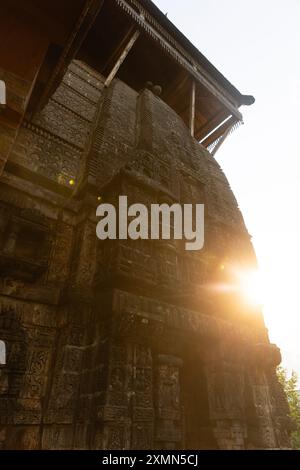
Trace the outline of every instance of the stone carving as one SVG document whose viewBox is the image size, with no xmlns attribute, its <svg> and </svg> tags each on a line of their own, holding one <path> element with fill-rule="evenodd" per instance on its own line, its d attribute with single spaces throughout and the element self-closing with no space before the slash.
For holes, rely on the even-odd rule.
<svg viewBox="0 0 300 470">
<path fill-rule="evenodd" d="M 253 248 L 235 199 L 217 162 L 195 141 L 181 119 L 150 88 L 137 92 L 117 79 L 106 90 L 103 77 L 79 61 L 75 61 L 70 66 L 61 84 L 43 110 L 30 122 L 24 122 L 12 148 L 10 165 L 15 173 L 5 172 L 0 180 L 0 338 L 7 344 L 8 364 L 0 369 L 0 447 L 6 449 L 132 449 L 221 448 L 228 449 L 261 448 L 289 448 L 290 425 L 286 400 L 274 372 L 280 360 L 280 352 L 269 340 L 262 319 L 258 314 L 254 323 L 248 310 L 234 303 L 229 309 L 210 288 L 215 282 L 224 281 L 218 268 L 225 260 L 255 262 Z M 95 210 L 100 196 L 106 202 L 115 202 L 120 194 L 127 195 L 129 202 L 152 203 L 206 203 L 206 246 L 201 252 L 187 253 L 179 240 L 164 241 L 130 240 L 101 241 L 96 238 Z"/>
<path fill-rule="evenodd" d="M 35 132 L 34 127 L 22 128 L 18 136 L 16 143 L 15 151 L 12 156 L 12 160 L 22 165 L 26 164 L 26 167 L 30 170 L 36 172 L 45 177 L 49 178 L 55 182 L 69 187 L 69 182 L 72 178 L 76 180 L 80 159 L 80 152 L 76 149 L 57 139 L 53 139 L 50 134 L 42 134 Z M 71 143 L 74 143 L 72 139 Z"/>
<path fill-rule="evenodd" d="M 34 118 L 33 124 L 53 134 L 58 136 L 64 140 L 81 148 L 84 146 L 87 136 L 89 127 L 87 121 L 79 118 L 67 109 L 68 108 L 63 107 L 53 100 L 50 101 L 41 113 Z"/>
<path fill-rule="evenodd" d="M 53 99 L 65 107 L 68 108 L 75 113 L 88 121 L 92 121 L 95 115 L 96 109 L 95 104 L 90 102 L 87 98 L 78 94 L 64 84 L 58 88 L 53 96 Z"/>
<path fill-rule="evenodd" d="M 181 429 L 181 413 L 180 390 L 180 381 L 179 376 L 180 372 L 180 368 L 182 364 L 181 360 L 172 356 L 158 355 L 157 374 L 156 405 L 157 424 L 155 438 L 163 448 L 175 448 L 176 444 L 179 445 L 182 438 Z"/>
</svg>

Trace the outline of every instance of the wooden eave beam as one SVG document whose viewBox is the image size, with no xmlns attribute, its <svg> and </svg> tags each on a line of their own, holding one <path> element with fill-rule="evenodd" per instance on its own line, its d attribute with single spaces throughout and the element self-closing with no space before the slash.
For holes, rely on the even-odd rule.
<svg viewBox="0 0 300 470">
<path fill-rule="evenodd" d="M 129 29 L 126 34 L 122 37 L 121 41 L 119 42 L 117 46 L 114 50 L 110 55 L 104 66 L 102 67 L 101 72 L 105 77 L 107 71 L 112 69 L 114 65 L 117 61 L 133 33 L 134 33 L 135 29 L 135 25 L 131 25 Z"/>
<path fill-rule="evenodd" d="M 190 117 L 192 92 L 191 88 L 193 81 L 187 72 L 183 69 L 178 76 L 167 89 L 163 94 L 162 98 L 169 106 L 173 108 L 176 112 L 187 124 L 189 126 L 191 125 L 190 121 Z M 195 108 L 194 129 L 196 129 L 197 122 L 199 121 L 199 114 L 201 117 L 200 121 L 205 123 L 207 120 L 205 116 L 197 105 L 199 98 L 202 100 L 202 96 L 198 98 L 199 90 L 195 85 Z M 186 99 L 186 95 L 189 95 L 189 100 Z M 215 99 L 213 96 L 206 99 Z M 177 99 L 179 95 L 181 99 Z M 194 135 L 196 135 L 196 131 L 194 131 Z"/>
<path fill-rule="evenodd" d="M 193 80 L 191 85 L 190 96 L 189 118 L 189 125 L 192 138 L 193 136 L 194 138 L 195 130 L 195 115 L 196 95 L 196 82 Z"/>
<path fill-rule="evenodd" d="M 143 28 L 145 32 L 157 42 L 161 48 L 168 51 L 169 55 L 188 71 L 191 76 L 195 79 L 195 81 L 200 83 L 225 106 L 231 114 L 237 118 L 237 120 L 242 120 L 242 116 L 236 105 L 229 100 L 226 95 L 226 91 L 221 91 L 222 88 L 220 84 L 214 83 L 214 79 L 212 77 L 206 78 L 208 72 L 202 72 L 200 64 L 193 64 L 186 58 L 184 54 L 180 52 L 180 46 L 176 48 L 166 39 L 166 35 L 159 31 L 148 21 L 138 13 L 124 0 L 117 0 L 117 5 L 136 22 L 139 27 Z"/>
<path fill-rule="evenodd" d="M 213 149 L 211 153 L 212 156 L 216 156 L 215 155 L 225 141 L 226 139 L 229 135 L 231 131 L 231 130 L 235 123 L 234 123 L 230 126 L 229 126 L 222 136 Z"/>
<path fill-rule="evenodd" d="M 237 119 L 233 116 L 229 119 L 221 126 L 214 132 L 205 139 L 201 144 L 202 145 L 207 148 L 210 145 L 214 142 L 220 137 L 229 129 L 237 122 Z"/>
<path fill-rule="evenodd" d="M 70 35 L 68 40 L 56 65 L 49 79 L 38 104 L 38 109 L 41 109 L 48 101 L 61 81 L 66 72 L 67 68 L 72 60 L 75 58 L 82 44 L 99 13 L 104 3 L 104 0 L 87 0 L 79 18 L 78 18 L 76 26 Z"/>
<path fill-rule="evenodd" d="M 167 89 L 163 91 L 162 97 L 164 101 L 169 102 L 167 103 L 172 102 L 172 98 L 178 94 L 178 92 L 182 90 L 185 86 L 189 78 L 189 76 L 184 69 L 181 69 L 181 70 L 178 75 L 167 88 Z"/>
<path fill-rule="evenodd" d="M 2 80 L 0 80 L 0 108 L 5 107 L 6 105 L 6 85 L 4 81 Z"/>
<path fill-rule="evenodd" d="M 125 60 L 136 41 L 140 35 L 140 31 L 136 30 L 131 37 L 127 43 L 121 54 L 118 59 L 114 65 L 113 69 L 111 71 L 105 81 L 105 87 L 108 87 L 111 83 L 112 81 L 115 77 L 119 69 Z"/>
<path fill-rule="evenodd" d="M 221 109 L 217 114 L 199 129 L 195 132 L 195 135 L 198 141 L 202 140 L 208 134 L 226 119 L 229 115 L 227 110 L 223 109 Z"/>
</svg>

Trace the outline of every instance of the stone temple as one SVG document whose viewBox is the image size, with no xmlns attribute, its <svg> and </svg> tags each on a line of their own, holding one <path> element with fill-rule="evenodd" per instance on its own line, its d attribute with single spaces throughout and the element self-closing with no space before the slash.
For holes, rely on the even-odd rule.
<svg viewBox="0 0 300 470">
<path fill-rule="evenodd" d="M 6 347 L 6 359 L 0 367 L 0 445 L 2 449 L 246 449 L 289 448 L 290 424 L 286 399 L 275 372 L 281 360 L 279 348 L 270 343 L 260 308 L 248 305 L 238 291 L 218 288 L 232 283 L 230 265 L 246 270 L 256 265 L 255 253 L 235 198 L 213 154 L 242 119 L 239 108 L 255 100 L 234 88 L 149 0 L 52 0 L 19 2 L 3 0 L 0 22 L 0 75 L 2 91 L 0 117 L 0 339 Z M 115 203 L 121 193 L 132 203 L 205 203 L 205 245 L 201 251 L 186 251 L 181 240 L 99 240 L 96 236 L 96 209 L 100 201 Z"/>
</svg>

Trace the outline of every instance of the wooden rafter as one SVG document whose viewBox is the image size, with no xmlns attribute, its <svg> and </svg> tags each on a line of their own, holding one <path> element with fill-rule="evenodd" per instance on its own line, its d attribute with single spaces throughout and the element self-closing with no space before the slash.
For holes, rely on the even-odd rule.
<svg viewBox="0 0 300 470">
<path fill-rule="evenodd" d="M 126 33 L 119 42 L 115 49 L 114 50 L 110 55 L 108 59 L 102 68 L 101 73 L 105 76 L 106 76 L 108 71 L 112 70 L 112 69 L 117 61 L 129 40 L 132 36 L 135 30 L 135 25 L 131 25 Z"/>
<path fill-rule="evenodd" d="M 231 125 L 230 125 L 219 140 L 211 152 L 211 155 L 214 156 L 229 135 L 232 129 L 235 124 L 235 123 Z"/>
<path fill-rule="evenodd" d="M 56 66 L 52 73 L 50 78 L 47 83 L 47 85 L 39 101 L 38 109 L 42 108 L 47 102 L 49 98 L 53 93 L 65 74 L 68 66 L 71 61 L 76 55 L 80 48 L 102 7 L 104 3 L 104 0 L 87 0 L 75 27 L 67 42 Z"/>
<path fill-rule="evenodd" d="M 237 120 L 236 118 L 232 116 L 223 124 L 219 127 L 202 142 L 201 142 L 203 146 L 207 148 L 219 138 L 223 136 L 227 131 L 229 129 L 230 129 L 236 124 Z"/>
<path fill-rule="evenodd" d="M 105 82 L 105 85 L 107 88 L 115 77 L 119 69 L 123 63 L 133 46 L 138 38 L 140 34 L 140 30 L 136 30 L 131 37 L 127 43 L 121 54 L 115 64 L 113 68 L 109 74 Z"/>
<path fill-rule="evenodd" d="M 142 20 L 140 14 L 133 9 L 127 2 L 126 0 L 117 0 L 117 4 L 149 35 L 165 50 L 167 50 L 170 56 L 171 56 L 193 77 L 195 81 L 200 83 L 227 108 L 230 114 L 234 115 L 238 120 L 242 120 L 242 115 L 234 103 L 227 97 L 227 93 L 223 90 L 221 86 L 213 80 L 207 78 L 207 74 L 203 71 L 201 66 L 197 62 L 197 66 L 193 64 L 187 59 L 186 55 L 179 52 L 179 48 L 175 48 L 173 44 L 168 40 L 151 24 L 147 21 Z"/>
<path fill-rule="evenodd" d="M 197 140 L 201 141 L 204 138 L 208 135 L 210 131 L 214 129 L 228 117 L 228 111 L 223 108 L 211 119 L 199 129 L 197 129 L 195 133 Z"/>
<path fill-rule="evenodd" d="M 164 100 L 165 101 L 169 103 L 176 96 L 183 90 L 185 86 L 187 81 L 189 80 L 189 76 L 183 68 L 178 74 L 174 80 L 172 82 L 163 92 L 162 96 Z"/>
<path fill-rule="evenodd" d="M 6 86 L 4 81 L 2 80 L 0 80 L 0 108 L 5 106 L 6 104 Z"/>
<path fill-rule="evenodd" d="M 196 84 L 194 80 L 192 82 L 190 98 L 189 118 L 189 124 L 190 130 L 192 137 L 194 137 L 195 129 L 195 113 L 196 93 Z"/>
</svg>

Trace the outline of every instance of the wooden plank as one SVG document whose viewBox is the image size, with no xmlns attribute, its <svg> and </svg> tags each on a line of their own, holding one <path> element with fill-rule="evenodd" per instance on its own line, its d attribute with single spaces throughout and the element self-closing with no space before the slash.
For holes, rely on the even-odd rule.
<svg viewBox="0 0 300 470">
<path fill-rule="evenodd" d="M 115 77 L 119 69 L 123 63 L 133 46 L 141 33 L 137 29 L 127 44 L 121 55 L 115 64 L 112 70 L 108 76 L 105 82 L 105 87 L 108 87 L 112 81 Z"/>
<path fill-rule="evenodd" d="M 185 88 L 187 81 L 189 78 L 189 76 L 183 68 L 178 74 L 171 84 L 168 84 L 168 86 L 164 88 L 162 96 L 163 100 L 168 103 L 172 101 L 172 100 L 177 94 L 182 92 Z"/>
<path fill-rule="evenodd" d="M 4 81 L 2 80 L 0 80 L 0 107 L 4 107 L 6 104 L 6 86 Z"/>
<path fill-rule="evenodd" d="M 222 109 L 213 117 L 207 122 L 199 129 L 198 128 L 195 134 L 196 138 L 200 141 L 206 137 L 209 133 L 225 120 L 228 116 L 228 112 L 226 109 Z"/>
<path fill-rule="evenodd" d="M 190 103 L 189 120 L 189 124 L 190 130 L 192 137 L 194 137 L 195 129 L 195 112 L 196 92 L 196 84 L 194 80 L 193 79 L 192 83 L 190 99 Z"/>
<path fill-rule="evenodd" d="M 129 29 L 119 42 L 115 49 L 114 50 L 110 55 L 104 66 L 101 68 L 101 72 L 105 77 L 113 67 L 116 62 L 117 61 L 129 40 L 132 36 L 136 29 L 136 28 L 135 24 L 131 25 Z"/>
<path fill-rule="evenodd" d="M 148 35 L 158 42 L 160 46 L 170 54 L 176 61 L 178 63 L 185 68 L 196 81 L 200 83 L 225 106 L 230 113 L 235 116 L 238 120 L 242 120 L 242 115 L 235 104 L 227 96 L 227 94 L 222 85 L 215 81 L 212 77 L 206 78 L 208 75 L 206 71 L 202 69 L 201 65 L 197 61 L 197 67 L 190 62 L 180 50 L 180 46 L 176 48 L 158 30 L 148 22 L 141 21 L 140 14 L 135 11 L 125 0 L 118 0 L 118 5 L 129 15 L 134 19 L 136 23 L 142 27 Z"/>
<path fill-rule="evenodd" d="M 230 133 L 232 128 L 233 127 L 235 123 L 231 125 L 230 125 L 223 135 L 222 136 L 219 141 L 214 148 L 211 153 L 212 156 L 215 156 L 216 153 L 224 142 Z"/>
<path fill-rule="evenodd" d="M 104 0 L 87 0 L 81 13 L 77 20 L 76 26 L 73 29 L 55 66 L 55 67 L 47 81 L 46 85 L 43 90 L 41 95 L 37 91 L 37 96 L 32 98 L 29 104 L 30 109 L 34 106 L 34 112 L 41 110 L 45 105 L 53 94 L 63 78 L 71 61 L 75 58 L 83 43 L 87 35 L 94 23 L 104 4 Z M 39 81 L 39 76 L 36 80 Z M 35 91 L 34 89 L 33 95 L 34 95 Z"/>
<path fill-rule="evenodd" d="M 210 145 L 225 133 L 229 127 L 231 129 L 233 125 L 237 122 L 237 119 L 233 116 L 229 119 L 222 125 L 218 128 L 202 142 L 200 144 L 207 148 Z"/>
</svg>

